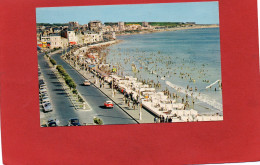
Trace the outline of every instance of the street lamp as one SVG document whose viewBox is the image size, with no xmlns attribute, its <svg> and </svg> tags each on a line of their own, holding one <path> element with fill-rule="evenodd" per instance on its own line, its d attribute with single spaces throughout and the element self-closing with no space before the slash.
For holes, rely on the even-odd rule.
<svg viewBox="0 0 260 165">
<path fill-rule="evenodd" d="M 95 68 L 96 75 L 95 78 L 95 83 L 97 86 L 97 63 L 96 61 Z"/>
<path fill-rule="evenodd" d="M 82 38 L 83 42 L 82 46 L 84 46 L 84 42 L 85 38 L 84 37 Z"/>
<path fill-rule="evenodd" d="M 142 120 L 142 110 L 141 112 L 142 106 L 142 100 L 143 99 L 139 98 L 140 101 L 139 102 L 140 106 L 139 104 L 139 120 Z"/>
<path fill-rule="evenodd" d="M 84 62 L 83 61 L 84 66 L 84 70 L 83 74 L 85 75 L 86 74 L 85 61 L 85 59 L 86 61 L 85 56 L 83 56 Z"/>
<path fill-rule="evenodd" d="M 139 120 L 142 120 L 142 110 L 141 112 L 142 106 L 142 101 L 140 91 L 141 87 L 139 86 L 138 96 L 139 106 Z"/>
<path fill-rule="evenodd" d="M 112 97 L 114 97 L 114 93 L 113 84 L 113 76 L 112 78 Z"/>
<path fill-rule="evenodd" d="M 69 48 L 70 50 L 69 55 L 69 59 L 70 61 L 69 60 L 70 66 L 72 61 L 71 56 L 71 44 L 69 42 Z"/>
</svg>

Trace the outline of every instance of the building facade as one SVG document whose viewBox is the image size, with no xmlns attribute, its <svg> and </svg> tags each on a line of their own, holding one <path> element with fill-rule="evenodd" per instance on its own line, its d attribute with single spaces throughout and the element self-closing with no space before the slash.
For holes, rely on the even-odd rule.
<svg viewBox="0 0 260 165">
<path fill-rule="evenodd" d="M 68 30 L 67 32 L 67 36 L 69 44 L 72 45 L 76 45 L 78 41 L 78 40 L 74 31 L 72 30 Z"/>
</svg>

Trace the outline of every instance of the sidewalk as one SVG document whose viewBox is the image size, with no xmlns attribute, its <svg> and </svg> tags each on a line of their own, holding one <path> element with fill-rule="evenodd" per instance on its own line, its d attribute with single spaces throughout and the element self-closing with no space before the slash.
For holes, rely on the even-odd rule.
<svg viewBox="0 0 260 165">
<path fill-rule="evenodd" d="M 140 113 L 139 107 L 136 106 L 134 110 L 132 106 L 133 105 L 131 100 L 130 104 L 129 108 L 127 104 L 126 105 L 123 99 L 123 94 L 116 90 L 115 95 L 116 96 L 112 97 L 112 90 L 106 82 L 104 83 L 104 87 L 100 88 L 100 85 L 99 80 L 97 77 L 98 82 L 99 83 L 95 84 L 96 77 L 93 78 L 93 74 L 87 71 L 85 71 L 77 69 L 77 70 L 81 75 L 87 79 L 97 88 L 112 100 L 118 105 L 125 111 L 134 118 L 140 123 L 154 123 L 154 118 L 155 116 L 143 108 L 142 107 L 141 112 L 142 120 L 139 120 L 139 111 Z M 74 69 L 76 68 L 72 66 Z M 63 60 L 65 61 L 64 58 Z M 67 61 L 66 62 L 69 64 Z"/>
</svg>

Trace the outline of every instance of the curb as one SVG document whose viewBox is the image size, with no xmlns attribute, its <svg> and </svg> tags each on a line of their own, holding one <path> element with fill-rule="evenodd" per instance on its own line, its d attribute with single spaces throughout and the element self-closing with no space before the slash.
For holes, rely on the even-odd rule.
<svg viewBox="0 0 260 165">
<path fill-rule="evenodd" d="M 87 105 L 89 108 L 90 109 L 84 109 L 86 110 L 78 108 L 77 108 L 76 104 L 75 104 L 70 95 L 65 88 L 63 84 L 63 81 L 62 83 L 58 77 L 59 75 L 58 71 L 57 74 L 55 71 L 57 71 L 54 67 L 53 69 L 53 66 L 49 60 L 44 56 L 44 57 L 51 68 L 52 72 L 54 73 L 57 78 L 57 80 L 61 83 L 62 87 L 66 93 L 66 94 L 69 98 L 69 99 L 73 105 L 74 109 L 77 111 L 91 111 L 92 109 L 86 101 L 87 100 L 84 100 Z M 57 50 L 56 53 L 50 54 L 50 56 L 59 52 L 59 50 Z M 81 97 L 82 97 L 82 95 L 78 93 Z"/>
<path fill-rule="evenodd" d="M 94 84 L 95 83 L 89 82 L 102 93 L 110 99 L 122 110 L 130 117 L 138 124 L 140 124 L 138 121 L 127 112 L 119 105 L 111 98 L 99 88 Z M 61 57 L 61 56 L 59 57 L 69 65 L 76 71 L 84 78 L 85 78 L 87 77 L 83 77 L 85 76 L 83 75 L 77 70 L 72 66 L 65 60 L 62 58 Z"/>
</svg>

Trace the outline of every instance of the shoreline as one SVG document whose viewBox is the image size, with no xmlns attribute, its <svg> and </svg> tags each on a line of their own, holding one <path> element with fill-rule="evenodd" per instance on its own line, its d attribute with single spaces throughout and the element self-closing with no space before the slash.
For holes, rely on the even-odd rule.
<svg viewBox="0 0 260 165">
<path fill-rule="evenodd" d="M 112 41 L 111 41 L 100 43 L 95 44 L 91 45 L 86 46 L 88 47 L 83 47 L 83 49 L 91 49 L 97 47 L 104 47 L 106 49 L 110 46 L 114 44 L 116 44 L 124 41 L 122 40 L 114 40 Z M 174 28 L 170 30 L 166 30 L 169 31 L 184 30 L 195 29 L 212 28 L 220 27 L 215 25 L 216 26 L 204 26 L 188 27 L 183 27 L 176 29 L 178 28 Z M 185 97 L 185 94 L 180 94 L 181 97 Z M 166 32 L 164 31 L 157 31 L 154 33 L 159 32 Z M 135 33 L 138 34 L 145 34 L 143 33 Z M 220 113 L 222 113 L 224 112 L 220 110 Z M 108 73 L 109 76 L 112 73 Z M 132 34 L 130 35 L 134 35 L 136 34 Z M 201 115 L 201 112 L 199 109 L 200 113 Z M 170 85 L 165 84 L 168 86 Z M 213 110 L 214 108 L 212 110 L 214 111 L 216 110 Z M 155 32 L 150 32 L 153 33 Z M 159 92 L 161 91 L 156 91 Z M 209 113 L 211 112 L 206 112 Z M 204 107 L 203 109 L 205 109 Z M 204 113 L 206 113 L 205 111 Z M 118 75 L 119 77 L 119 74 Z M 202 113 L 203 115 L 203 112 Z"/>
<path fill-rule="evenodd" d="M 221 108 L 219 110 L 219 106 L 217 103 L 218 107 L 216 107 L 214 103 L 214 105 L 211 104 L 212 101 L 210 99 L 210 103 L 208 102 L 202 101 L 202 102 L 205 102 L 199 105 L 196 105 L 196 106 L 200 112 L 201 113 L 205 114 L 210 113 L 215 113 L 217 110 L 219 114 L 223 114 L 223 107 L 224 106 L 220 105 Z M 189 95 L 189 101 L 192 102 L 192 100 L 196 100 L 195 103 L 198 101 L 201 102 L 201 100 L 205 100 L 203 99 L 202 99 L 205 95 L 200 96 L 200 92 L 197 96 L 196 94 L 197 97 L 192 98 L 193 92 L 184 92 L 180 94 L 180 93 L 176 88 L 178 85 L 170 83 L 171 85 L 165 82 L 165 85 L 166 89 L 173 88 L 172 85 L 173 85 L 176 87 L 170 91 L 173 91 L 174 93 L 178 92 L 183 99 L 184 97 L 185 99 L 186 95 Z M 220 26 L 216 25 L 212 25 L 208 26 L 204 26 L 188 27 L 174 28 L 166 31 L 188 30 L 191 29 L 202 29 L 213 28 L 217 28 Z M 148 34 L 146 33 L 135 33 L 131 34 L 125 34 L 128 35 L 144 34 Z M 203 106 L 204 103 L 210 105 L 208 106 L 210 107 L 205 107 Z M 151 33 L 161 32 L 165 32 L 165 29 L 164 31 L 160 31 L 152 32 Z M 157 91 L 160 92 L 159 90 L 164 90 L 161 88 Z M 179 103 L 181 99 L 181 98 L 180 98 Z M 207 110 L 210 109 L 210 111 Z M 185 88 L 184 86 L 183 89 Z M 160 78 L 162 78 L 161 76 Z M 197 98 L 198 96 L 198 100 Z M 195 94 L 194 95 L 195 97 Z M 194 99 L 195 98 L 197 99 Z"/>
<path fill-rule="evenodd" d="M 148 34 L 162 32 L 172 31 L 183 30 L 199 29 L 215 28 L 219 28 L 219 25 L 196 25 L 198 26 L 186 27 L 182 27 L 170 28 L 162 30 L 148 31 L 144 31 L 132 33 L 130 33 L 116 34 L 116 36 L 120 36 L 133 35 L 144 34 Z"/>
</svg>

